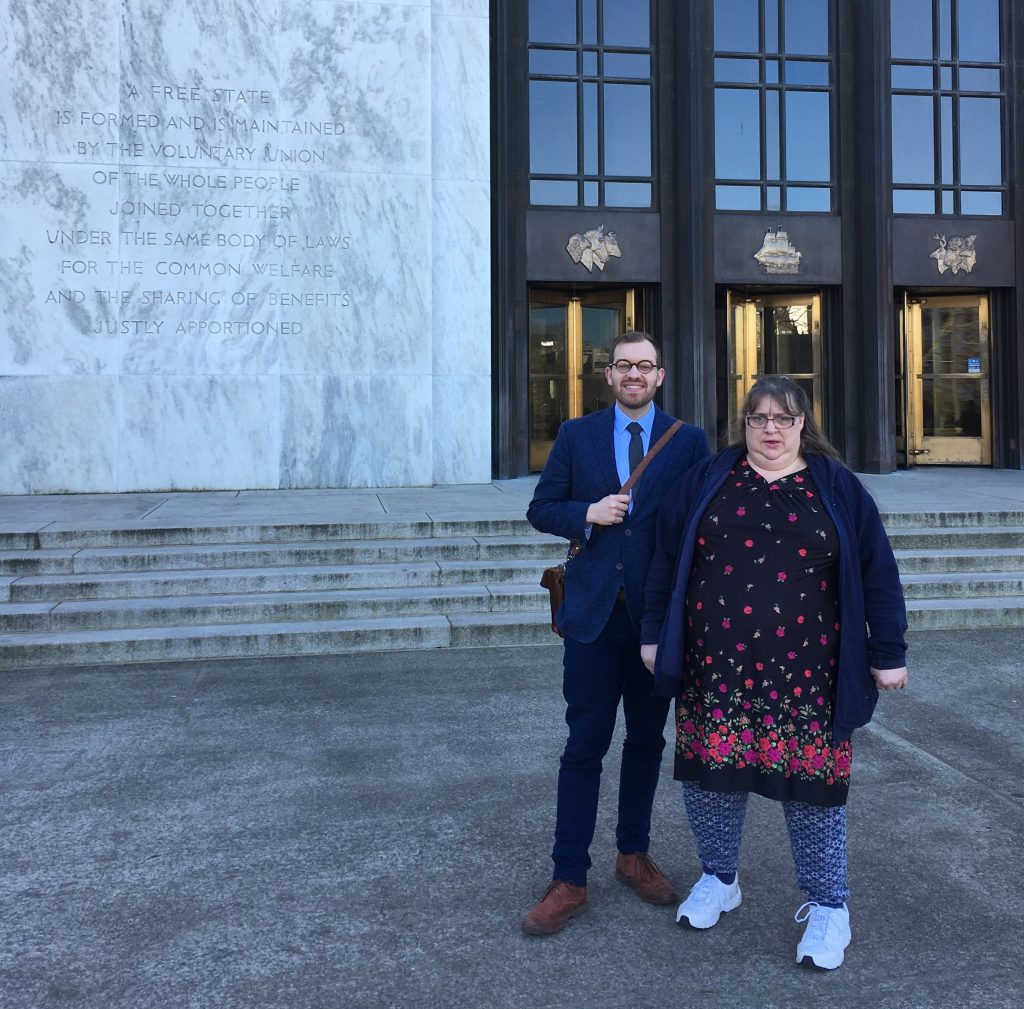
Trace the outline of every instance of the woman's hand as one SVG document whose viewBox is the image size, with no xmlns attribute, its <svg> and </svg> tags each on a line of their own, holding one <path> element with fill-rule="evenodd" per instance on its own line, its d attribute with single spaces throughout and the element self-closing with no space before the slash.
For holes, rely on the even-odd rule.
<svg viewBox="0 0 1024 1009">
<path fill-rule="evenodd" d="M 878 690 L 892 690 L 903 689 L 907 686 L 908 674 L 906 666 L 900 668 L 880 670 L 870 666 L 870 671 Z"/>
<path fill-rule="evenodd" d="M 648 671 L 653 674 L 658 647 L 657 643 L 641 645 L 641 658 Z"/>
</svg>

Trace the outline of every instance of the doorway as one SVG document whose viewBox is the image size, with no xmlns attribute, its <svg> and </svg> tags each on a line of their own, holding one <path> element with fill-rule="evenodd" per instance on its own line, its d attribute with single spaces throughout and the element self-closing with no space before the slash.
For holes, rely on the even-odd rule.
<svg viewBox="0 0 1024 1009">
<path fill-rule="evenodd" d="M 902 357 L 898 364 L 902 421 L 898 446 L 907 465 L 992 465 L 992 441 L 990 402 L 990 335 L 988 298 L 983 295 L 918 295 L 906 293 L 901 313 Z"/>
<path fill-rule="evenodd" d="M 529 463 L 531 472 L 542 470 L 561 422 L 613 405 L 614 400 L 604 374 L 608 359 L 608 348 L 613 339 L 624 331 L 643 327 L 643 320 L 637 318 L 637 297 L 634 288 L 599 289 L 587 291 L 531 288 L 529 294 Z"/>
<path fill-rule="evenodd" d="M 728 419 L 730 424 L 737 420 L 746 394 L 756 381 L 764 375 L 787 375 L 803 388 L 809 397 L 816 420 L 823 427 L 821 292 L 754 293 L 731 290 L 727 292 Z"/>
</svg>

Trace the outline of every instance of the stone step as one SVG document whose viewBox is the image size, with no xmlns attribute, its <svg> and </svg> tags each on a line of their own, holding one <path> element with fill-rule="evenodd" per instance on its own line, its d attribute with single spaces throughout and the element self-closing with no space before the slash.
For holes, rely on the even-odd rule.
<svg viewBox="0 0 1024 1009">
<path fill-rule="evenodd" d="M 21 526 L 15 523 L 6 522 L 0 524 L 0 551 L 29 551 L 38 549 L 40 545 L 35 530 L 26 530 Z"/>
<path fill-rule="evenodd" d="M 0 553 L 0 575 L 9 576 L 44 574 L 73 573 L 75 569 L 73 561 L 77 551 L 72 549 L 56 550 L 40 550 L 5 550 Z"/>
<path fill-rule="evenodd" d="M 891 531 L 912 528 L 942 528 L 951 529 L 969 527 L 1011 526 L 1024 527 L 1024 509 L 1010 509 L 999 511 L 887 512 L 880 513 L 886 528 Z"/>
<path fill-rule="evenodd" d="M 539 578 L 544 565 L 541 559 L 515 560 L 493 560 L 324 566 L 297 566 L 260 569 L 223 569 L 211 571 L 168 571 L 59 576 L 29 576 L 13 580 L 7 588 L 11 602 L 29 602 L 95 599 L 124 599 L 172 596 L 223 595 L 276 592 L 292 592 L 447 585 L 474 583 L 528 582 Z"/>
<path fill-rule="evenodd" d="M 334 653 L 387 649 L 512 646 L 553 643 L 557 640 L 550 630 L 548 612 L 544 607 L 516 612 L 454 612 L 447 616 L 430 613 L 401 617 L 199 625 L 171 627 L 148 627 L 40 633 L 0 633 L 0 669 L 51 665 L 71 665 Z M 1024 601 L 1019 597 L 995 597 L 982 600 L 915 600 L 907 606 L 912 629 L 943 629 L 1024 626 Z"/>
<path fill-rule="evenodd" d="M 545 614 L 527 612 L 499 614 L 457 614 L 449 617 L 427 614 L 418 616 L 352 620 L 228 624 L 166 628 L 117 629 L 41 634 L 0 634 L 0 668 L 11 669 L 55 665 L 155 662 L 224 658 L 323 654 L 424 648 L 509 646 L 557 642 Z"/>
<path fill-rule="evenodd" d="M 17 535 L 35 538 L 19 540 L 9 549 L 29 549 L 36 543 L 43 549 L 106 547 L 182 546 L 210 544 L 304 543 L 343 540 L 402 539 L 427 539 L 461 537 L 539 536 L 524 518 L 506 518 L 489 519 L 439 520 L 356 522 L 276 524 L 270 523 L 198 525 L 191 526 L 123 523 L 116 526 L 82 527 L 55 523 L 44 527 L 37 532 L 26 532 Z"/>
<path fill-rule="evenodd" d="M 889 537 L 894 550 L 964 549 L 977 550 L 1003 548 L 1024 553 L 1024 526 L 996 527 L 934 528 L 898 529 L 889 531 Z"/>
<path fill-rule="evenodd" d="M 61 562 L 69 555 L 74 561 L 68 568 L 53 568 L 71 573 L 109 573 L 138 571 L 227 569 L 394 563 L 428 560 L 527 559 L 535 557 L 548 564 L 564 556 L 564 541 L 555 537 L 534 536 L 530 537 L 463 537 L 346 541 L 276 544 L 222 544 L 129 548 L 85 548 L 76 552 L 54 551 Z"/>
<path fill-rule="evenodd" d="M 304 591 L 392 586 L 437 585 L 441 573 L 436 563 L 424 562 L 401 565 L 370 565 L 307 567 L 299 566 L 268 569 L 225 569 L 211 572 L 199 571 L 168 571 L 56 576 L 30 576 L 15 580 L 9 588 L 11 602 L 149 598 L 182 595 L 233 595 L 250 593 Z"/>
<path fill-rule="evenodd" d="M 344 540 L 397 539 L 491 536 L 538 536 L 525 518 L 490 518 L 407 521 L 390 517 L 371 522 L 243 523 L 227 522 L 203 525 L 157 524 L 142 521 L 84 527 L 66 523 L 50 523 L 39 528 L 25 529 L 11 523 L 0 524 L 0 551 L 26 551 L 38 549 L 78 549 L 86 547 L 131 547 L 245 543 L 295 543 Z M 1024 530 L 1024 510 L 1010 509 L 1000 512 L 892 512 L 882 516 L 893 537 L 915 532 L 954 533 L 965 530 L 988 531 L 1001 529 Z"/>
<path fill-rule="evenodd" d="M 550 612 L 545 603 L 543 610 L 515 613 L 478 614 L 473 613 L 455 614 L 450 618 L 452 647 L 509 647 L 557 643 L 561 640 L 550 628 Z"/>
<path fill-rule="evenodd" d="M 136 628 L 38 634 L 0 634 L 0 669 L 42 666 L 171 661 L 240 657 L 255 657 L 448 647 L 452 640 L 449 620 L 439 614 L 377 619 L 323 621 L 318 623 L 300 622 L 252 623 L 187 626 L 168 628 Z"/>
<path fill-rule="evenodd" d="M 547 605 L 547 593 L 535 582 L 526 584 L 509 583 L 490 586 L 474 584 L 448 586 L 306 592 L 257 593 L 228 596 L 207 595 L 142 599 L 110 599 L 12 604 L 0 604 L 0 633 L 17 631 L 56 632 L 142 627 L 312 621 L 461 613 L 469 610 L 484 613 L 538 611 Z"/>
<path fill-rule="evenodd" d="M 479 532 L 480 522 L 452 523 L 415 523 L 379 525 L 372 528 L 390 534 L 385 536 L 357 536 L 367 531 L 367 523 L 332 526 L 209 527 L 189 530 L 143 530 L 139 533 L 182 533 L 181 541 L 124 545 L 95 545 L 96 529 L 63 533 L 40 533 L 41 546 L 0 550 L 0 575 L 12 574 L 173 569 L 215 567 L 279 566 L 307 563 L 366 563 L 452 556 L 463 557 L 561 556 L 566 541 L 539 533 L 514 520 L 495 520 L 490 526 L 514 524 L 519 532 Z M 901 528 L 889 533 L 896 552 L 948 551 L 952 553 L 1015 550 L 1024 556 L 1024 526 Z M 298 533 L 314 530 L 325 534 L 320 537 L 297 539 Z M 197 533 L 194 542 L 186 538 L 188 532 Z M 109 530 L 104 533 L 127 533 L 131 530 Z"/>
<path fill-rule="evenodd" d="M 171 661 L 223 658 L 323 654 L 377 650 L 454 647 L 503 647 L 555 643 L 559 639 L 551 632 L 546 610 L 515 613 L 455 613 L 448 617 L 431 614 L 371 619 L 203 625 L 167 628 L 131 628 L 40 634 L 0 634 L 0 668 L 11 669 L 42 666 Z M 982 600 L 920 600 L 908 606 L 909 625 L 916 630 L 1024 626 L 1024 605 L 1017 596 Z"/>
<path fill-rule="evenodd" d="M 1024 571 L 1018 570 L 1001 574 L 987 574 L 971 573 L 952 575 L 948 573 L 901 575 L 905 599 L 948 599 L 1021 596 L 1024 602 Z"/>
<path fill-rule="evenodd" d="M 564 540 L 535 533 L 522 518 L 492 520 L 225 525 L 74 529 L 50 524 L 38 532 L 0 528 L 0 665 L 4 667 L 142 662 L 436 647 L 512 646 L 553 643 L 546 593 L 538 584 L 542 568 L 564 557 Z M 973 513 L 905 513 L 888 518 L 914 629 L 1024 626 L 1024 511 L 998 515 Z"/>
<path fill-rule="evenodd" d="M 922 550 L 894 550 L 901 576 L 923 573 L 990 572 L 1006 572 L 1024 569 L 1024 553 L 997 548 L 968 551 L 962 549 Z"/>
<path fill-rule="evenodd" d="M 300 655 L 330 655 L 356 651 L 435 647 L 485 647 L 556 643 L 546 612 L 498 614 L 456 614 L 448 618 L 434 615 L 383 619 L 225 625 L 23 634 L 0 634 L 0 668 L 11 669 L 45 666 L 64 666 Z M 1024 602 L 1015 596 L 982 600 L 962 600 L 951 605 L 945 600 L 921 600 L 908 606 L 909 623 L 912 630 L 931 630 L 990 627 L 1024 627 Z"/>
<path fill-rule="evenodd" d="M 61 631 L 208 624 L 313 621 L 414 615 L 424 613 L 462 614 L 470 612 L 482 615 L 507 612 L 547 614 L 547 593 L 534 581 L 520 583 L 462 584 L 417 587 L 254 593 L 235 595 L 211 595 L 152 597 L 131 599 L 113 598 L 59 602 L 15 603 L 0 605 L 0 632 L 27 631 Z M 1024 572 L 1014 572 L 1004 577 L 929 575 L 908 576 L 902 580 L 908 604 L 916 600 L 1020 597 L 1024 606 Z"/>
<path fill-rule="evenodd" d="M 21 631 L 36 632 L 44 632 L 50 630 L 51 626 L 49 613 L 58 605 L 50 601 L 34 603 L 18 603 L 0 602 L 0 633 L 12 633 Z"/>
<path fill-rule="evenodd" d="M 230 543 L 152 547 L 101 547 L 0 551 L 0 576 L 98 574 L 152 571 L 195 571 L 312 565 L 394 563 L 403 561 L 501 558 L 520 559 L 537 558 L 548 563 L 562 558 L 565 544 L 559 537 L 539 535 L 521 536 L 334 541 L 272 544 L 263 543 L 243 544 Z M 942 570 L 940 558 L 948 559 L 950 571 L 971 570 L 976 557 L 995 570 L 1024 558 L 1024 544 L 1018 550 L 999 543 L 992 545 L 991 538 L 936 547 L 935 536 L 945 537 L 946 533 L 915 530 L 912 536 L 928 544 L 925 548 L 895 537 L 895 552 L 903 570 Z M 998 537 L 1016 539 L 1019 531 L 988 531 Z M 985 531 L 971 530 L 980 537 Z M 929 558 L 931 565 L 919 558 Z"/>
<path fill-rule="evenodd" d="M 935 630 L 1024 627 L 1024 599 L 1018 596 L 978 599 L 930 599 L 907 601 L 908 624 L 912 630 Z"/>
</svg>

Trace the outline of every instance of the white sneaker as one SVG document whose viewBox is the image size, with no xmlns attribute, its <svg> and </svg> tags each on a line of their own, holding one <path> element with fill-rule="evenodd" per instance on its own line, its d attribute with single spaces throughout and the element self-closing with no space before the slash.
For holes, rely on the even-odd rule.
<svg viewBox="0 0 1024 1009">
<path fill-rule="evenodd" d="M 797 922 L 808 922 L 796 952 L 796 963 L 801 963 L 807 956 L 818 968 L 835 969 L 844 962 L 844 951 L 851 941 L 851 933 L 848 908 L 845 903 L 841 908 L 824 907 L 814 902 L 807 902 L 800 907 L 794 917 Z"/>
<path fill-rule="evenodd" d="M 702 873 L 686 900 L 679 905 L 676 916 L 677 925 L 684 919 L 692 927 L 698 929 L 707 929 L 717 924 L 722 912 L 731 911 L 741 904 L 741 893 L 738 880 L 738 873 L 732 884 L 726 885 L 714 874 Z"/>
</svg>

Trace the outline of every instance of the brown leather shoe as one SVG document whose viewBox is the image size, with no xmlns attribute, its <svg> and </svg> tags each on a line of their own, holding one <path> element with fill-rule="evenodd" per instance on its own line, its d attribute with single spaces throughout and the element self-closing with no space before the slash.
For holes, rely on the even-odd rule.
<svg viewBox="0 0 1024 1009">
<path fill-rule="evenodd" d="M 524 933 L 533 936 L 545 936 L 553 934 L 563 929 L 570 919 L 584 912 L 587 906 L 587 893 L 586 888 L 561 880 L 554 880 L 541 899 L 522 920 L 521 926 Z"/>
<path fill-rule="evenodd" d="M 632 887 L 642 900 L 657 905 L 664 905 L 677 902 L 680 898 L 676 890 L 662 873 L 648 853 L 619 854 L 616 861 L 615 875 L 618 880 Z"/>
</svg>

